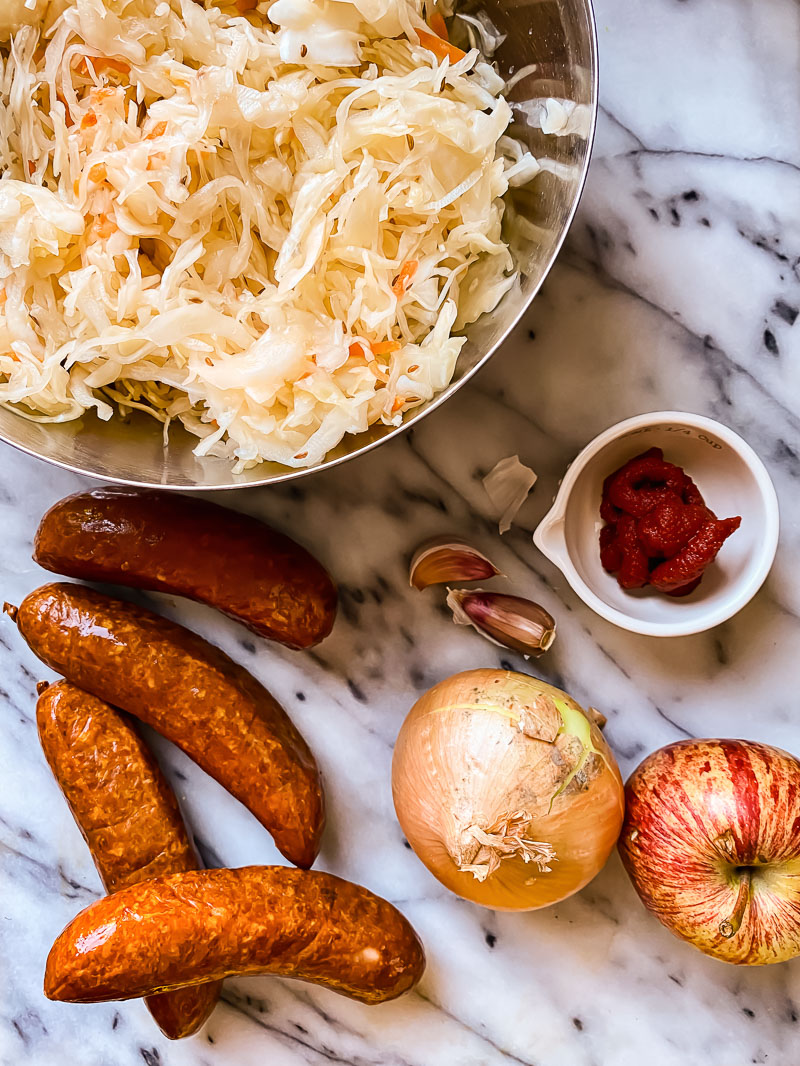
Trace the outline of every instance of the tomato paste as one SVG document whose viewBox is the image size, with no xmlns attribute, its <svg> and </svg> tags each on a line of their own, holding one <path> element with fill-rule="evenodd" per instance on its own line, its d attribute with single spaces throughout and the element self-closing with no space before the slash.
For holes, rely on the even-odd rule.
<svg viewBox="0 0 800 1066">
<path fill-rule="evenodd" d="M 661 448 L 652 448 L 632 459 L 605 479 L 600 514 L 605 524 L 600 531 L 600 554 L 603 568 L 616 575 L 621 588 L 632 589 L 650 586 L 670 596 L 686 596 L 699 585 L 706 567 L 713 561 L 725 541 L 740 525 L 741 517 L 719 520 L 707 506 L 700 491 L 683 469 L 665 460 Z"/>
</svg>

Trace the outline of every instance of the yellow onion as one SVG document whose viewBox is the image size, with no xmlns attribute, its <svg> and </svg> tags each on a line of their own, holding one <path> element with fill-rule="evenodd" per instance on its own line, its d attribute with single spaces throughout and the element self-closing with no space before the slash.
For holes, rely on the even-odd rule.
<svg viewBox="0 0 800 1066">
<path fill-rule="evenodd" d="M 399 822 L 413 850 L 434 876 L 455 893 L 489 908 L 528 911 L 557 902 L 584 887 L 603 867 L 619 835 L 624 811 L 623 787 L 616 761 L 596 725 L 566 693 L 528 675 L 493 669 L 479 669 L 457 674 L 434 686 L 417 701 L 402 726 L 394 752 L 392 779 L 394 802 Z"/>
</svg>

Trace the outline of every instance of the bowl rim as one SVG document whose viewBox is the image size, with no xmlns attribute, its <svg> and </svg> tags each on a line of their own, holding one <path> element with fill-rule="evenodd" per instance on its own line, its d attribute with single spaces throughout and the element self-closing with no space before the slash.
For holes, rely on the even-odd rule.
<svg viewBox="0 0 800 1066">
<path fill-rule="evenodd" d="M 562 573 L 573 591 L 597 614 L 621 628 L 645 636 L 668 637 L 687 636 L 707 631 L 734 616 L 754 597 L 765 581 L 773 564 L 777 550 L 780 526 L 779 502 L 774 484 L 762 460 L 747 441 L 727 426 L 709 417 L 691 412 L 668 410 L 648 412 L 623 420 L 609 427 L 590 441 L 570 464 L 560 484 L 552 505 L 534 531 L 533 538 L 535 545 Z M 663 422 L 672 422 L 710 433 L 724 441 L 745 463 L 752 473 L 764 504 L 766 518 L 759 550 L 760 562 L 754 570 L 732 585 L 732 594 L 722 601 L 716 609 L 698 617 L 699 612 L 687 611 L 685 621 L 665 622 L 647 622 L 609 605 L 597 595 L 578 573 L 565 540 L 560 553 L 547 544 L 546 535 L 552 526 L 563 523 L 570 494 L 587 463 L 609 444 L 633 430 Z"/>
<path fill-rule="evenodd" d="M 527 312 L 549 274 L 570 230 L 583 195 L 595 142 L 599 105 L 599 49 L 596 13 L 593 0 L 581 0 L 586 10 L 589 34 L 589 55 L 591 82 L 590 126 L 586 139 L 586 150 L 577 184 L 577 191 L 559 236 L 530 295 L 500 336 L 462 377 L 448 385 L 441 393 L 390 431 L 352 451 L 308 468 L 288 468 L 283 472 L 261 479 L 244 482 L 232 481 L 210 485 L 199 484 L 155 484 L 151 481 L 140 481 L 133 478 L 94 472 L 76 464 L 56 457 L 46 456 L 14 439 L 0 428 L 1 441 L 28 455 L 70 472 L 105 482 L 133 488 L 143 488 L 177 492 L 212 492 L 256 488 L 286 483 L 320 472 L 333 469 L 344 463 L 362 456 L 403 434 L 445 403 L 481 370 L 505 342 Z"/>
</svg>

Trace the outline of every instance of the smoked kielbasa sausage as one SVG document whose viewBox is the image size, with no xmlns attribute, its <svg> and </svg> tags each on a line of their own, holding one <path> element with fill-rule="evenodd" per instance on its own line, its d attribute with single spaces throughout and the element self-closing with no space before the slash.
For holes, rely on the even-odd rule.
<svg viewBox="0 0 800 1066">
<path fill-rule="evenodd" d="M 113 892 L 159 875 L 196 870 L 200 865 L 182 819 L 177 800 L 150 750 L 128 720 L 108 704 L 62 680 L 44 689 L 37 702 L 37 723 L 44 755 L 86 840 L 106 891 Z M 221 985 L 216 981 L 150 997 L 145 1001 L 153 1017 L 167 1038 L 176 1039 L 194 1034 L 209 1016 L 218 999 Z"/>
<path fill-rule="evenodd" d="M 147 881 L 92 903 L 71 922 L 56 940 L 47 960 L 44 989 L 48 998 L 79 1003 L 131 998 L 207 980 L 237 975 L 274 974 L 310 981 L 366 1003 L 379 1003 L 399 996 L 416 984 L 424 969 L 424 952 L 412 926 L 395 907 L 366 889 L 326 873 L 271 866 L 254 866 L 176 874 Z"/>
<path fill-rule="evenodd" d="M 114 599 L 79 584 L 48 584 L 28 595 L 15 613 L 21 634 L 40 659 L 77 686 L 146 722 L 174 743 L 252 811 L 271 834 L 284 857 L 298 866 L 309 867 L 316 857 L 324 821 L 323 799 L 318 769 L 309 748 L 282 708 L 265 688 L 224 653 L 184 627 L 126 601 Z"/>
<path fill-rule="evenodd" d="M 110 583 L 179 595 L 207 604 L 240 621 L 256 633 L 295 649 L 309 648 L 328 635 L 335 619 L 337 596 L 335 585 L 320 563 L 294 541 L 252 517 L 202 500 L 167 492 L 105 489 L 73 495 L 55 504 L 42 519 L 34 542 L 34 561 L 49 571 L 84 580 Z"/>
</svg>

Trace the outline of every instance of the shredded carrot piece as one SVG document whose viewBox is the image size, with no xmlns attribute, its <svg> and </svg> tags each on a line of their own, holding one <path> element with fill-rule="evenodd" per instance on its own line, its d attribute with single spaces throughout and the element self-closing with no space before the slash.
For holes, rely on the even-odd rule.
<svg viewBox="0 0 800 1066">
<path fill-rule="evenodd" d="M 350 344 L 348 351 L 349 357 L 355 359 L 365 357 L 364 343 L 357 341 Z"/>
<path fill-rule="evenodd" d="M 79 195 L 80 184 L 79 180 L 75 179 L 73 183 L 73 192 L 76 197 Z"/>
<path fill-rule="evenodd" d="M 94 232 L 102 239 L 106 239 L 112 236 L 114 233 L 118 232 L 118 227 L 107 215 L 103 214 L 97 217 L 93 227 Z"/>
<path fill-rule="evenodd" d="M 399 410 L 404 406 L 405 399 L 400 397 L 396 397 L 393 404 L 392 409 L 392 414 L 396 413 Z"/>
<path fill-rule="evenodd" d="M 84 130 L 96 126 L 98 121 L 96 114 L 91 110 L 86 113 L 81 122 L 81 129 Z"/>
<path fill-rule="evenodd" d="M 89 62 L 94 70 L 95 74 L 100 75 L 109 71 L 124 75 L 130 73 L 130 65 L 122 61 L 109 58 L 99 57 L 82 57 L 77 66 L 77 71 L 81 76 L 90 77 Z"/>
<path fill-rule="evenodd" d="M 28 160 L 27 165 L 29 176 L 33 176 L 35 172 L 36 168 L 36 164 L 32 161 Z"/>
<path fill-rule="evenodd" d="M 236 0 L 235 6 L 238 12 L 243 14 L 248 11 L 256 10 L 259 0 Z"/>
<path fill-rule="evenodd" d="M 96 184 L 99 184 L 107 179 L 107 170 L 105 164 L 99 163 L 92 166 L 89 171 L 89 180 Z"/>
<path fill-rule="evenodd" d="M 370 348 L 373 354 L 377 356 L 380 355 L 390 354 L 400 349 L 401 345 L 398 341 L 388 340 L 390 341 L 376 342 L 370 342 Z"/>
<path fill-rule="evenodd" d="M 116 98 L 118 92 L 113 88 L 105 87 L 103 88 L 94 88 L 90 94 L 93 100 L 98 102 L 103 100 Z"/>
<path fill-rule="evenodd" d="M 437 36 L 446 42 L 449 41 L 449 33 L 443 16 L 439 12 L 435 12 L 430 16 L 429 23 L 430 27 Z"/>
<path fill-rule="evenodd" d="M 167 129 L 167 121 L 161 121 L 155 125 L 153 129 L 147 134 L 145 139 L 151 140 L 156 139 L 164 135 Z"/>
<path fill-rule="evenodd" d="M 4 306 L 7 301 L 7 294 L 5 289 L 0 289 L 0 307 Z"/>
<path fill-rule="evenodd" d="M 413 373 L 419 370 L 420 368 L 419 364 L 414 364 L 408 368 L 408 373 Z"/>
<path fill-rule="evenodd" d="M 455 46 L 435 35 L 419 29 L 417 32 L 419 39 L 421 45 L 429 50 L 440 59 L 448 58 L 451 63 L 455 63 L 464 58 L 466 53 Z"/>
<path fill-rule="evenodd" d="M 398 298 L 405 294 L 417 271 L 419 264 L 417 260 L 408 260 L 403 264 L 399 273 L 392 286 L 392 292 Z"/>
<path fill-rule="evenodd" d="M 66 115 L 66 124 L 71 127 L 74 123 L 74 122 L 68 105 L 66 99 L 61 90 L 57 90 L 56 95 L 58 100 L 61 102 L 65 109 Z"/>
<path fill-rule="evenodd" d="M 149 156 L 146 166 L 146 170 L 150 171 L 162 166 L 167 163 L 167 157 L 165 153 L 157 152 Z"/>
<path fill-rule="evenodd" d="M 293 457 L 298 460 L 303 459 L 307 457 L 308 453 L 307 451 L 299 453 L 298 454 Z"/>
</svg>

